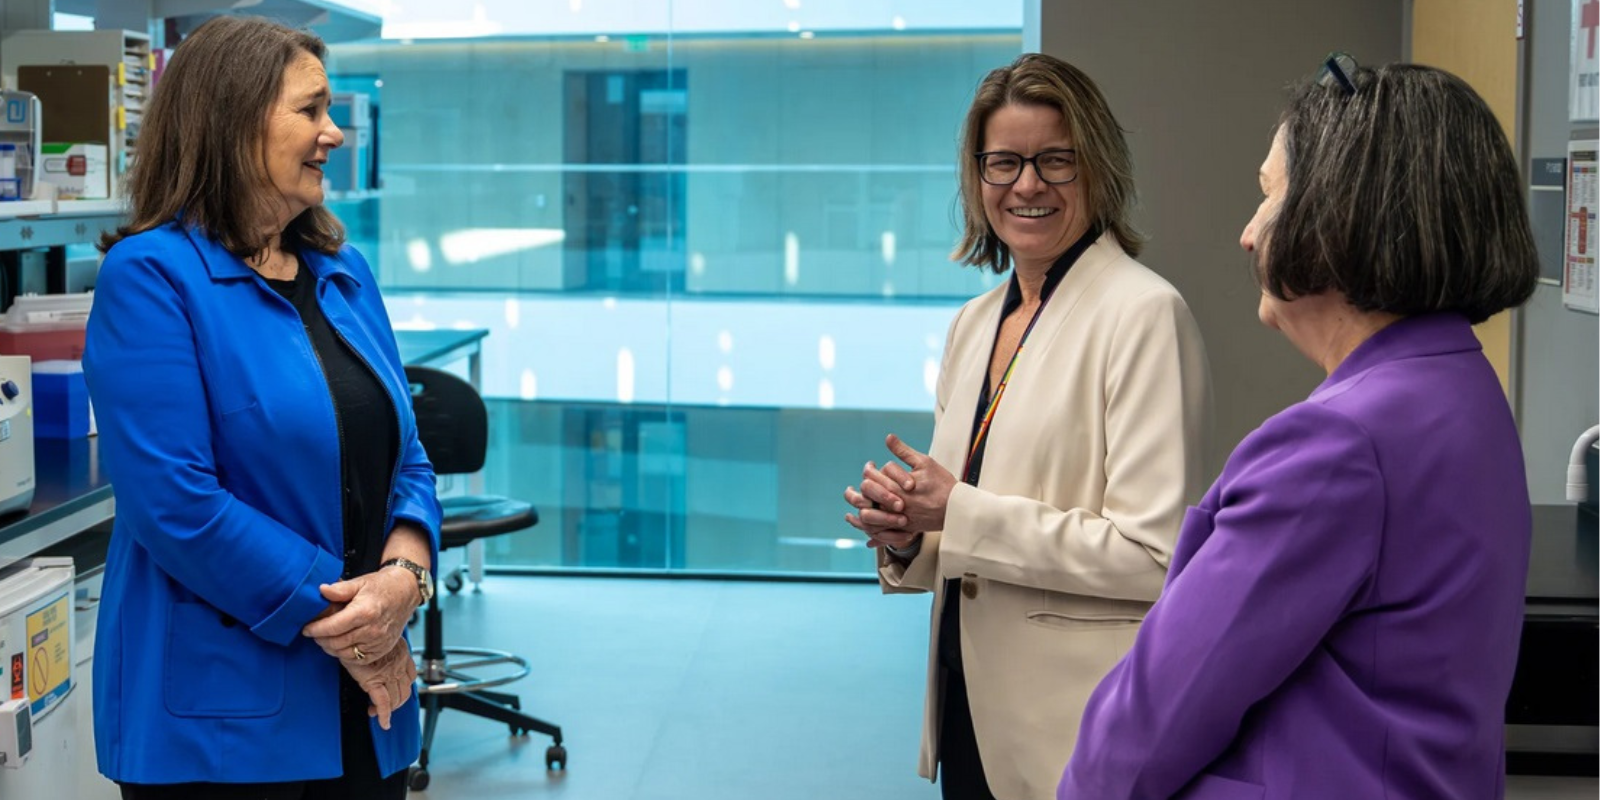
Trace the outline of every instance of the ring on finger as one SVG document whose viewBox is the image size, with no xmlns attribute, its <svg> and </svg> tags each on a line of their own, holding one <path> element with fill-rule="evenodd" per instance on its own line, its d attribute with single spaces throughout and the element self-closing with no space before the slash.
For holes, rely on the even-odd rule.
<svg viewBox="0 0 1600 800">
<path fill-rule="evenodd" d="M 360 649 L 358 645 L 352 645 L 352 654 L 357 661 L 364 661 L 367 656 Z"/>
</svg>

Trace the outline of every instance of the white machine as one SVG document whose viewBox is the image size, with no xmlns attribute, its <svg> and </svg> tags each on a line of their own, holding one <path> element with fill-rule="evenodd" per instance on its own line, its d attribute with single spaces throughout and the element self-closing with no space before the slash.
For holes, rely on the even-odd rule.
<svg viewBox="0 0 1600 800">
<path fill-rule="evenodd" d="M 15 145 L 15 161 L 14 170 L 18 188 L 16 199 L 29 199 L 34 196 L 36 172 L 35 167 L 41 152 L 41 105 L 39 99 L 30 92 L 9 90 L 0 92 L 0 143 L 9 143 Z"/>
<path fill-rule="evenodd" d="M 30 356 L 0 356 L 0 515 L 19 510 L 26 510 L 31 506 L 35 490 L 34 434 L 33 400 Z"/>
<path fill-rule="evenodd" d="M 0 784 L 0 798 L 76 798 L 77 790 L 71 779 L 77 768 L 78 716 L 72 702 L 76 696 L 74 674 L 74 570 L 72 558 L 44 557 L 22 560 L 0 571 L 0 702 Z"/>
</svg>

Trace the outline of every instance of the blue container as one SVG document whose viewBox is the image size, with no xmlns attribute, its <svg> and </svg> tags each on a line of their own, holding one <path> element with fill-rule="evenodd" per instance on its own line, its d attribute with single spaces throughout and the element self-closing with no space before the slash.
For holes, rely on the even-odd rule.
<svg viewBox="0 0 1600 800">
<path fill-rule="evenodd" d="M 68 439 L 83 438 L 89 435 L 90 406 L 87 388 L 80 366 L 76 371 L 55 372 L 33 372 L 34 434 L 36 438 L 55 439 Z"/>
</svg>

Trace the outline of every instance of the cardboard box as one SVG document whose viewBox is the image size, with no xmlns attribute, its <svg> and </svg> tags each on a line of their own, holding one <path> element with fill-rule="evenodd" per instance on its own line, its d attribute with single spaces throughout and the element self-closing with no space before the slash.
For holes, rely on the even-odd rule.
<svg viewBox="0 0 1600 800">
<path fill-rule="evenodd" d="M 48 143 L 42 143 L 37 179 L 56 186 L 58 199 L 105 199 L 109 197 L 109 168 L 106 145 L 89 143 Z"/>
</svg>

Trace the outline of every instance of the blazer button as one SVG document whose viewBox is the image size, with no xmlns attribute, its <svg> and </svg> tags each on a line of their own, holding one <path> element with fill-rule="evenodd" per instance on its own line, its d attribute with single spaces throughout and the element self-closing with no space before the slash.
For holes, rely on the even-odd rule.
<svg viewBox="0 0 1600 800">
<path fill-rule="evenodd" d="M 966 599 L 971 600 L 975 599 L 978 595 L 978 586 L 975 580 L 969 579 L 963 579 L 961 589 L 962 593 Z"/>
</svg>

